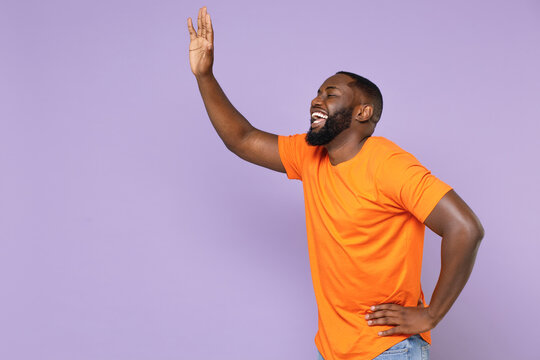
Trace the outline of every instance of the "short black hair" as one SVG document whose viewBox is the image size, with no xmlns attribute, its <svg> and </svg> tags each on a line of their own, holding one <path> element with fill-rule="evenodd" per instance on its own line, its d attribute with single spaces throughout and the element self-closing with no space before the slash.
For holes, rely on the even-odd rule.
<svg viewBox="0 0 540 360">
<path fill-rule="evenodd" d="M 349 72 L 344 71 L 340 71 L 335 74 L 343 74 L 348 76 L 355 80 L 354 84 L 373 104 L 373 121 L 378 122 L 382 114 L 383 106 L 383 101 L 382 94 L 379 88 L 372 82 L 366 78 L 356 74 Z"/>
</svg>

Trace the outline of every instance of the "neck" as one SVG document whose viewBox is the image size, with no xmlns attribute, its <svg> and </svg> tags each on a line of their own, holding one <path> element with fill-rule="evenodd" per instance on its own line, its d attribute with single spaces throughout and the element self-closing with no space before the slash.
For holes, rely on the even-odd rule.
<svg viewBox="0 0 540 360">
<path fill-rule="evenodd" d="M 367 135 L 365 134 L 361 135 L 357 133 L 349 134 L 347 135 L 345 131 L 340 134 L 328 144 L 324 146 L 327 150 L 330 162 L 334 166 L 351 159 L 360 151 L 366 141 L 371 135 Z"/>
</svg>

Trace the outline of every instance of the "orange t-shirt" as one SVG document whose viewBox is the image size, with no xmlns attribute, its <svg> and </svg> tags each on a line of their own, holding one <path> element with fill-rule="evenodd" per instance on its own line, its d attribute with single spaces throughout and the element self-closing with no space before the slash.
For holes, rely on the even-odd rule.
<svg viewBox="0 0 540 360">
<path fill-rule="evenodd" d="M 381 337 L 376 333 L 391 328 L 390 326 L 368 326 L 365 317 L 371 305 L 393 303 L 405 306 L 417 306 L 419 298 L 425 303 L 420 283 L 424 234 L 425 228 L 424 221 L 439 201 L 452 188 L 431 174 L 415 157 L 384 137 L 369 137 L 356 156 L 335 166 L 331 165 L 326 149 L 322 146 L 309 146 L 305 140 L 305 134 L 279 137 L 279 153 L 289 178 L 302 180 L 304 192 L 309 256 L 315 296 L 318 306 L 318 331 L 315 337 L 316 346 L 326 360 L 372 359 L 408 336 Z M 420 335 L 431 344 L 430 333 Z"/>
</svg>

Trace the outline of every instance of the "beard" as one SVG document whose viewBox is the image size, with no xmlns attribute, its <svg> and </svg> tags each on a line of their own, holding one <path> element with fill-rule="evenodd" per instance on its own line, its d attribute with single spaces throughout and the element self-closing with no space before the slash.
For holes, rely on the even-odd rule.
<svg viewBox="0 0 540 360">
<path fill-rule="evenodd" d="M 343 131 L 350 127 L 352 119 L 352 109 L 344 109 L 339 111 L 334 114 L 329 116 L 322 128 L 315 132 L 310 128 L 306 136 L 306 141 L 309 145 L 316 146 L 325 145 L 332 141 L 333 139 Z"/>
</svg>

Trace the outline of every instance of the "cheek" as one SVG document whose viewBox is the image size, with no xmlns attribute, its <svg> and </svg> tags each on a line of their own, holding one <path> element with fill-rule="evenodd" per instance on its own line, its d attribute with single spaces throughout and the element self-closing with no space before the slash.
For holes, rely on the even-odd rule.
<svg viewBox="0 0 540 360">
<path fill-rule="evenodd" d="M 346 108 L 340 104 L 334 103 L 330 104 L 328 106 L 329 115 L 334 116 L 337 114 L 344 112 Z"/>
<path fill-rule="evenodd" d="M 327 110 L 328 108 L 329 115 L 334 115 L 339 112 L 341 107 L 338 104 L 330 102 L 327 105 Z"/>
</svg>

